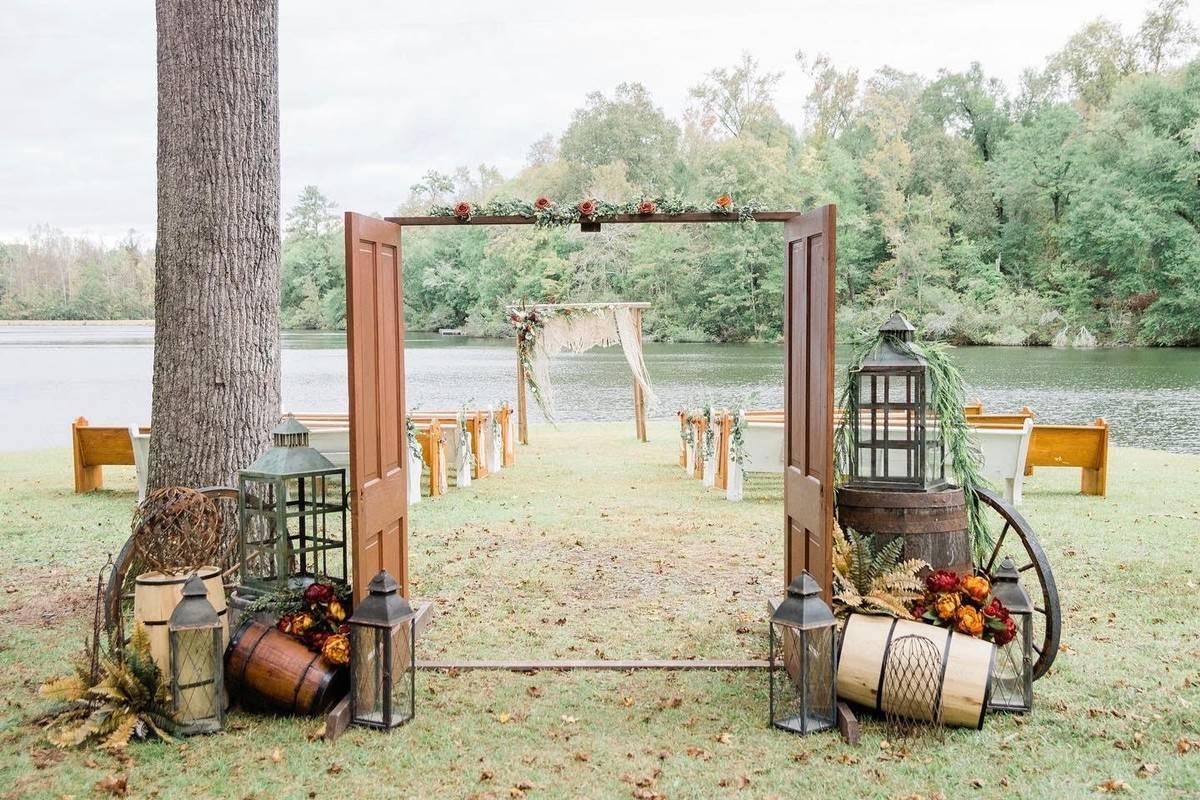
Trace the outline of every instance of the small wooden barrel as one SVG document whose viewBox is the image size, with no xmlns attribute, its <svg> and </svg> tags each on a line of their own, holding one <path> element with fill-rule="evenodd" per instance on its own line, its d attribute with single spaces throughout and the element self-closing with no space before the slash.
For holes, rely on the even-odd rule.
<svg viewBox="0 0 1200 800">
<path fill-rule="evenodd" d="M 880 547 L 898 535 L 904 538 L 903 558 L 924 560 L 934 569 L 946 569 L 962 574 L 970 574 L 973 570 L 972 552 L 964 494 L 960 487 L 932 492 L 881 491 L 840 487 L 836 493 L 839 524 L 860 533 L 877 536 Z"/>
<path fill-rule="evenodd" d="M 134 622 L 144 626 L 150 641 L 151 654 L 165 676 L 170 674 L 168 623 L 171 615 L 181 598 L 183 586 L 192 573 L 171 574 L 153 571 L 141 574 L 135 578 L 134 607 Z M 196 570 L 208 589 L 208 599 L 221 619 L 223 627 L 223 640 L 228 643 L 229 633 L 226 600 L 219 567 L 211 566 Z"/>
<path fill-rule="evenodd" d="M 316 715 L 321 713 L 345 694 L 348 680 L 347 671 L 332 664 L 317 653 L 312 652 L 300 642 L 271 626 L 248 619 L 234 634 L 226 654 L 225 681 L 231 695 L 247 707 L 280 711 L 301 715 Z"/>
<path fill-rule="evenodd" d="M 876 713 L 900 710 L 886 692 L 888 655 L 892 642 L 902 636 L 915 635 L 925 638 L 934 644 L 942 659 L 940 675 L 936 676 L 937 696 L 935 707 L 940 708 L 941 721 L 946 725 L 981 729 L 991 693 L 991 678 L 995 655 L 995 647 L 986 641 L 924 623 L 881 616 L 854 614 L 848 618 L 841 637 L 837 677 L 838 697 L 875 709 Z M 915 716 L 930 721 L 927 714 Z M 892 686 L 899 676 L 892 676 Z M 911 715 L 912 708 L 902 710 Z"/>
</svg>

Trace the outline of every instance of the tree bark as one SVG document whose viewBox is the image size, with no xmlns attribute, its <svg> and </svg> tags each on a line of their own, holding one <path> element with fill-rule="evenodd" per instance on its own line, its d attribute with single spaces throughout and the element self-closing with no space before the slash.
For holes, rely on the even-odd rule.
<svg viewBox="0 0 1200 800">
<path fill-rule="evenodd" d="M 155 344 L 149 486 L 227 484 L 262 451 L 280 414 L 279 300 L 280 232 L 278 56 L 278 6 L 276 0 L 157 0 L 158 118 Z"/>
</svg>

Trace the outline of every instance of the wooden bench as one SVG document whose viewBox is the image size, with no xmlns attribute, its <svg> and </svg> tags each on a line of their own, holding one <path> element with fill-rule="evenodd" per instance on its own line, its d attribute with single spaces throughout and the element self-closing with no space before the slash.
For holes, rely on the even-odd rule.
<svg viewBox="0 0 1200 800">
<path fill-rule="evenodd" d="M 84 493 L 103 488 L 103 478 L 102 467 L 107 466 L 136 466 L 130 427 L 109 427 L 91 426 L 87 419 L 81 416 L 72 422 L 71 428 L 74 468 L 74 492 Z"/>
<path fill-rule="evenodd" d="M 1102 418 L 1096 418 L 1091 425 L 1077 425 L 1033 424 L 1025 469 L 1025 476 L 1032 475 L 1035 467 L 1069 467 L 1082 469 L 1080 494 L 1106 497 L 1109 436 L 1109 424 Z M 984 413 L 980 404 L 980 414 L 967 417 L 970 425 L 984 427 L 1016 427 L 1035 414 L 1027 407 L 1012 415 Z"/>
<path fill-rule="evenodd" d="M 327 457 L 337 466 L 349 469 L 349 414 L 324 412 L 299 412 L 292 415 L 310 430 L 310 445 Z M 424 465 L 429 469 L 429 497 L 445 495 L 447 485 L 444 424 L 436 420 L 426 422 L 414 422 L 418 444 L 421 446 Z"/>
</svg>

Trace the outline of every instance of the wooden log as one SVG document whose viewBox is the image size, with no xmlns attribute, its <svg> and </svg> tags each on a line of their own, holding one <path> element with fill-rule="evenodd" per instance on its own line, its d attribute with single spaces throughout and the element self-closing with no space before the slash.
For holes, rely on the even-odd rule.
<svg viewBox="0 0 1200 800">
<path fill-rule="evenodd" d="M 846 702 L 838 701 L 837 706 L 837 722 L 839 730 L 844 740 L 849 744 L 856 747 L 860 741 L 860 728 L 857 719 L 852 710 Z"/>
<path fill-rule="evenodd" d="M 878 537 L 877 545 L 882 546 L 896 537 L 904 537 L 903 559 L 922 559 L 934 569 L 945 569 L 968 575 L 973 569 L 971 543 L 965 499 L 961 489 L 955 488 L 934 492 L 913 492 L 870 490 L 841 487 L 836 492 L 836 506 L 839 523 L 843 528 Z"/>
</svg>

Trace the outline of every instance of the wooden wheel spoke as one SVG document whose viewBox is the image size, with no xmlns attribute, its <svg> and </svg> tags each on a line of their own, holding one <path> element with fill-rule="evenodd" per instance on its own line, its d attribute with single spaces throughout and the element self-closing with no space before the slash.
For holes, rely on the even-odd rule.
<svg viewBox="0 0 1200 800">
<path fill-rule="evenodd" d="M 1031 562 L 1018 568 L 1018 572 L 1023 573 L 1036 566 L 1035 562 Z"/>
<path fill-rule="evenodd" d="M 985 568 L 985 572 L 991 573 L 992 569 L 999 554 L 1004 540 L 1012 524 L 1007 521 L 998 539 L 988 562 Z"/>
</svg>

